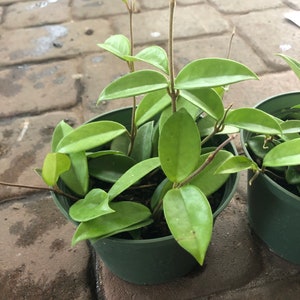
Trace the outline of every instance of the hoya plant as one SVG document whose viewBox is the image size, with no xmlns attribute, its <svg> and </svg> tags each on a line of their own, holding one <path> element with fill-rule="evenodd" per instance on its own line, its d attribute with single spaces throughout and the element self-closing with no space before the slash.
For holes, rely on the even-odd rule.
<svg viewBox="0 0 300 300">
<path fill-rule="evenodd" d="M 277 130 L 257 133 L 253 133 L 247 142 L 247 147 L 254 160 L 245 157 L 239 156 L 229 159 L 219 167 L 218 172 L 224 174 L 239 171 L 243 169 L 253 169 L 254 175 L 250 183 L 250 185 L 259 173 L 265 173 L 271 177 L 280 184 L 295 194 L 300 195 L 300 97 L 298 105 L 288 108 L 277 115 L 274 120 L 277 124 Z M 300 80 L 300 63 L 293 58 L 283 54 L 278 54 L 290 67 Z M 230 119 L 235 116 L 235 111 L 227 117 Z"/>
<path fill-rule="evenodd" d="M 93 240 L 117 235 L 140 239 L 147 237 L 153 228 L 157 228 L 155 237 L 171 233 L 177 242 L 202 265 L 212 235 L 213 217 L 211 206 L 208 198 L 221 188 L 229 177 L 228 172 L 216 172 L 223 160 L 233 164 L 232 169 L 237 170 L 243 163 L 242 159 L 233 160 L 234 154 L 224 148 L 235 137 L 234 133 L 243 128 L 262 134 L 283 136 L 283 125 L 276 119 L 266 113 L 253 108 L 243 108 L 235 110 L 230 107 L 225 108 L 221 98 L 230 84 L 257 78 L 256 74 L 243 64 L 229 59 L 217 58 L 203 58 L 190 62 L 175 75 L 173 52 L 173 31 L 175 0 L 170 0 L 169 43 L 167 51 L 156 45 L 146 47 L 136 54 L 134 50 L 132 18 L 135 4 L 133 0 L 123 0 L 130 16 L 130 38 L 120 34 L 111 36 L 98 46 L 120 59 L 120 63 L 128 64 L 128 73 L 112 82 L 101 91 L 98 102 L 132 97 L 131 118 L 127 124 L 110 120 L 100 120 L 86 123 L 76 128 L 71 127 L 63 121 L 58 124 L 53 133 L 52 150 L 45 158 L 41 173 L 45 183 L 57 193 L 62 193 L 73 201 L 68 214 L 78 225 L 72 240 L 73 245 L 83 240 Z M 224 139 L 216 144 L 215 137 L 221 134 L 227 134 Z M 140 61 L 149 66 L 145 69 L 138 69 Z M 167 230 L 160 229 L 166 223 Z"/>
</svg>

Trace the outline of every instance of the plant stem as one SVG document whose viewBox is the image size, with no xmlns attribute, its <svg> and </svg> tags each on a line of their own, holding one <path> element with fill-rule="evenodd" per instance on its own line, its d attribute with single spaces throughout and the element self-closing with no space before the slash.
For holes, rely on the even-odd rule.
<svg viewBox="0 0 300 300">
<path fill-rule="evenodd" d="M 174 187 L 179 188 L 190 182 L 193 178 L 200 174 L 213 160 L 219 151 L 221 150 L 236 137 L 236 135 L 232 135 L 222 143 L 210 154 L 202 165 L 191 174 L 183 181 L 179 183 Z"/>
<path fill-rule="evenodd" d="M 29 189 L 39 190 L 43 190 L 57 193 L 58 194 L 65 196 L 73 200 L 78 200 L 78 198 L 66 193 L 62 191 L 57 188 L 42 187 L 36 186 L 27 185 L 21 184 L 16 184 L 4 182 L 0 181 L 0 185 L 12 187 L 24 188 Z"/>
<path fill-rule="evenodd" d="M 232 106 L 232 103 L 225 111 L 225 112 L 221 120 L 216 122 L 215 127 L 214 125 L 214 130 L 207 136 L 201 141 L 201 145 L 203 145 L 216 134 L 219 132 L 223 131 L 225 124 L 224 126 L 224 122 L 228 113 Z"/>
<path fill-rule="evenodd" d="M 129 5 L 126 0 L 126 2 L 127 10 L 128 8 L 130 22 L 129 23 L 130 29 L 129 27 L 130 33 L 130 55 L 133 56 L 134 54 L 134 43 L 133 22 L 133 14 L 135 10 L 135 0 L 131 0 Z M 135 122 L 136 104 L 136 98 L 137 97 L 133 96 L 132 111 L 131 122 L 131 126 L 130 141 L 131 139 L 130 146 L 128 151 L 128 155 L 130 155 L 133 149 L 136 133 L 137 130 Z M 135 71 L 134 61 L 132 61 L 128 63 L 129 69 L 131 73 Z"/>
<path fill-rule="evenodd" d="M 169 40 L 168 44 L 169 60 L 170 83 L 169 92 L 170 97 L 171 95 L 172 107 L 172 111 L 176 113 L 176 101 L 178 96 L 178 92 L 175 90 L 174 83 L 175 79 L 174 70 L 173 52 L 174 46 L 173 48 L 174 30 L 174 15 L 176 4 L 176 0 L 170 0 L 170 6 L 169 27 Z"/>
</svg>

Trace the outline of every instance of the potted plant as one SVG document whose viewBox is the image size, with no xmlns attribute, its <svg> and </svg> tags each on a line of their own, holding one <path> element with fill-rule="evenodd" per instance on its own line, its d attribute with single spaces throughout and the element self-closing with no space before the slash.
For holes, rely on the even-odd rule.
<svg viewBox="0 0 300 300">
<path fill-rule="evenodd" d="M 246 127 L 241 133 L 241 138 L 242 144 L 246 157 L 235 157 L 234 161 L 230 159 L 221 166 L 219 170 L 221 172 L 234 171 L 231 164 L 235 163 L 235 168 L 239 159 L 241 168 L 249 168 L 248 177 L 250 183 L 248 187 L 248 214 L 250 226 L 253 230 L 266 244 L 271 250 L 281 257 L 293 263 L 300 264 L 300 171 L 300 92 L 293 92 L 275 96 L 263 101 L 255 107 L 272 115 L 280 128 L 281 132 L 277 133 L 269 131 L 264 134 L 259 134 L 248 131 Z M 300 80 L 300 65 L 298 61 L 286 55 L 280 54 L 279 56 L 284 59 L 299 78 Z"/>
<path fill-rule="evenodd" d="M 214 218 L 228 205 L 236 186 L 236 174 L 216 174 L 216 170 L 222 162 L 235 156 L 236 152 L 231 142 L 239 128 L 247 128 L 254 132 L 265 133 L 273 128 L 277 134 L 281 129 L 274 117 L 254 108 L 234 110 L 223 106 L 222 97 L 228 85 L 245 80 L 257 79 L 256 75 L 244 65 L 230 59 L 214 58 L 200 59 L 190 62 L 176 76 L 174 70 L 173 47 L 173 29 L 175 0 L 170 0 L 169 42 L 168 53 L 159 46 L 150 46 L 135 54 L 134 49 L 132 18 L 134 10 L 134 0 L 123 0 L 130 14 L 130 38 L 120 35 L 113 35 L 99 46 L 116 56 L 129 67 L 129 73 L 110 83 L 101 93 L 98 101 L 132 97 L 132 106 L 100 116 L 74 129 L 63 121 L 58 124 L 53 133 L 51 152 L 46 156 L 40 173 L 46 184 L 51 187 L 54 200 L 64 215 L 78 226 L 72 240 L 72 245 L 84 240 L 89 240 L 109 268 L 120 277 L 128 281 L 143 284 L 163 282 L 186 274 L 197 264 L 203 264 L 212 233 Z M 141 61 L 148 64 L 152 69 L 135 70 L 135 65 Z M 136 98 L 142 95 L 140 103 Z M 235 164 L 240 169 L 240 161 Z"/>
</svg>

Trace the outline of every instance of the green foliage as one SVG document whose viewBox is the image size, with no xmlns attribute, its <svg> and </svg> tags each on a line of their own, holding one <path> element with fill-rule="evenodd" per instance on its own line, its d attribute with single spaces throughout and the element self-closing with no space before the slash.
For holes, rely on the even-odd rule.
<svg viewBox="0 0 300 300">
<path fill-rule="evenodd" d="M 201 149 L 200 144 L 200 135 L 197 127 L 194 121 L 185 109 L 181 109 L 175 113 L 167 120 L 162 129 L 159 141 L 159 156 L 162 168 L 167 177 L 170 181 L 178 183 L 184 179 L 196 169 L 199 159 Z"/>
<path fill-rule="evenodd" d="M 110 213 L 115 211 L 109 207 L 109 198 L 108 194 L 104 191 L 100 189 L 94 189 L 88 192 L 84 198 L 79 200 L 70 208 L 69 213 L 72 219 L 79 222 L 85 222 Z"/>
<path fill-rule="evenodd" d="M 73 194 L 81 198 L 70 207 L 69 214 L 73 220 L 80 223 L 73 237 L 72 245 L 86 239 L 93 240 L 136 230 L 135 236 L 141 236 L 141 229 L 155 222 L 159 224 L 166 221 L 169 229 L 177 242 L 202 265 L 211 238 L 213 222 L 213 216 L 207 197 L 221 188 L 227 180 L 230 173 L 248 169 L 261 171 L 268 166 L 289 166 L 286 173 L 290 183 L 299 173 L 299 123 L 299 119 L 283 121 L 259 110 L 249 108 L 225 109 L 222 99 L 230 84 L 257 78 L 256 74 L 243 64 L 229 59 L 217 58 L 205 58 L 190 62 L 179 71 L 177 77 L 174 71 L 172 48 L 168 56 L 164 49 L 156 45 L 144 48 L 135 55 L 130 46 L 134 43 L 122 34 L 110 36 L 104 43 L 97 45 L 115 56 L 129 66 L 129 73 L 122 76 L 107 85 L 100 94 L 98 102 L 133 97 L 132 116 L 126 122 L 107 120 L 88 122 L 74 129 L 63 121 L 58 124 L 53 133 L 51 153 L 46 156 L 42 171 L 42 176 L 47 185 L 54 186 L 61 181 L 68 187 Z M 227 140 L 221 144 L 215 144 L 215 135 L 236 132 L 242 129 L 246 129 L 259 136 L 250 142 L 263 161 L 261 166 L 241 156 L 236 156 L 223 149 L 230 140 Z M 281 55 L 291 66 L 299 76 L 299 64 L 294 60 Z M 151 69 L 135 70 L 135 64 L 147 63 Z M 274 138 L 280 144 L 266 149 L 266 140 L 273 145 Z M 290 111 L 293 116 L 299 115 L 299 106 Z M 149 187 L 155 191 L 149 196 L 146 192 Z M 139 199 L 143 194 L 148 195 L 143 199 Z M 137 189 L 139 197 L 133 194 Z"/>
<path fill-rule="evenodd" d="M 207 199 L 200 189 L 193 186 L 188 185 L 178 189 L 173 189 L 167 192 L 164 198 L 164 213 L 172 234 L 178 243 L 185 249 L 192 254 L 202 266 L 206 251 L 210 242 L 212 232 L 213 218 L 210 205 Z"/>
</svg>

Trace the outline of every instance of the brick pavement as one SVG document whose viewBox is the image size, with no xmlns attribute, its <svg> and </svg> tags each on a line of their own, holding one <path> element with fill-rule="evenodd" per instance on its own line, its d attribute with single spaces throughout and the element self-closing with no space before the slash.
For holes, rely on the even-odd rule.
<svg viewBox="0 0 300 300">
<path fill-rule="evenodd" d="M 99 113 L 127 104 L 127 101 L 112 101 L 95 106 L 99 92 L 109 81 L 128 71 L 125 65 L 115 66 L 116 59 L 103 52 L 96 44 L 103 41 L 112 33 L 127 33 L 127 16 L 121 0 L 79 0 L 55 0 L 33 1 L 0 0 L 0 180 L 42 185 L 32 169 L 41 166 L 43 157 L 48 150 L 52 130 L 59 120 L 65 119 L 75 126 Z M 286 54 L 299 58 L 300 40 L 300 28 L 283 18 L 286 11 L 300 10 L 299 0 L 232 1 L 210 0 L 178 0 L 176 13 L 175 44 L 176 70 L 194 58 L 212 56 L 226 56 L 230 36 L 234 27 L 236 32 L 232 46 L 231 57 L 249 66 L 260 75 L 260 81 L 242 83 L 231 88 L 225 99 L 227 103 L 233 102 L 235 106 L 252 106 L 259 101 L 274 94 L 299 89 L 299 83 L 285 65 L 273 54 L 287 48 Z M 59 215 L 48 194 L 20 189 L 0 187 L 0 233 L 1 237 L 0 258 L 0 299 L 96 299 L 94 281 L 90 271 L 95 264 L 91 262 L 89 248 L 83 243 L 71 249 L 70 240 L 74 228 Z M 247 224 L 245 191 L 247 182 L 243 177 L 237 192 L 230 205 L 217 221 L 212 244 L 209 249 L 205 272 L 191 275 L 178 281 L 157 287 L 140 287 L 122 282 L 101 266 L 101 262 L 97 264 L 98 276 L 101 280 L 101 292 L 98 288 L 98 296 L 108 300 L 123 299 L 228 299 L 298 299 L 300 291 L 300 268 L 283 261 L 271 253 L 251 235 Z M 157 42 L 166 48 L 168 8 L 167 1 L 157 0 L 140 0 L 135 18 L 135 39 L 139 47 Z"/>
</svg>

